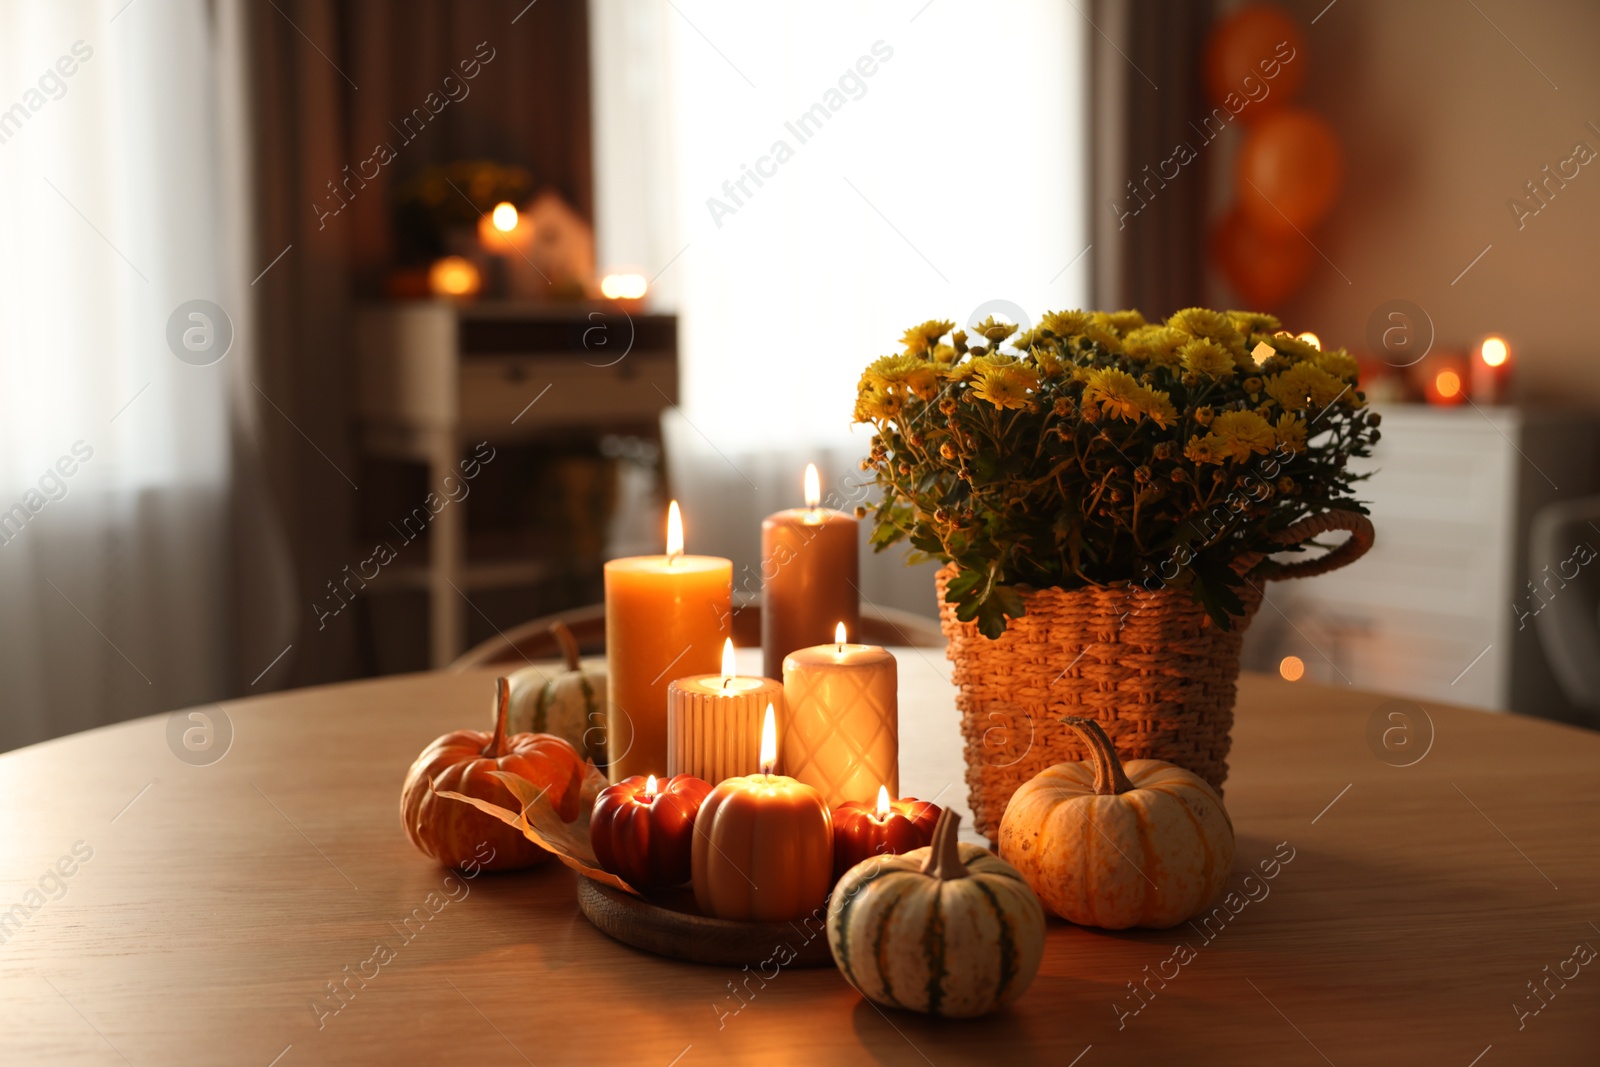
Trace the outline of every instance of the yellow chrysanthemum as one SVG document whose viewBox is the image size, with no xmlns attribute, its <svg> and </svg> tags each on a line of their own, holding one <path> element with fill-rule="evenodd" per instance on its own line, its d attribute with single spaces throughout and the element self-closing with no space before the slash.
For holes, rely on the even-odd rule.
<svg viewBox="0 0 1600 1067">
<path fill-rule="evenodd" d="M 981 371 L 971 391 L 976 396 L 1001 409 L 1026 408 L 1032 397 L 1032 391 L 1037 389 L 1040 380 L 1038 374 L 1030 367 L 1018 361 L 1004 364 L 988 366 Z"/>
<path fill-rule="evenodd" d="M 1239 332 L 1247 336 L 1255 334 L 1273 334 L 1281 329 L 1281 322 L 1276 317 L 1266 313 L 1238 310 L 1229 310 L 1226 314 Z"/>
<path fill-rule="evenodd" d="M 1089 313 L 1079 310 L 1049 312 L 1044 315 L 1041 321 L 1041 327 L 1063 338 L 1081 333 L 1091 323 L 1092 317 Z"/>
<path fill-rule="evenodd" d="M 1184 344 L 1180 353 L 1184 369 L 1210 378 L 1226 380 L 1232 377 L 1235 369 L 1234 358 L 1228 350 L 1216 342 L 1205 338 L 1195 338 Z"/>
<path fill-rule="evenodd" d="M 1322 351 L 1310 359 L 1311 363 L 1344 382 L 1356 383 L 1359 373 L 1359 367 L 1355 359 L 1343 349 Z"/>
<path fill-rule="evenodd" d="M 1267 380 L 1265 390 L 1284 410 L 1297 412 L 1310 408 L 1321 410 L 1349 391 L 1350 387 L 1308 361 L 1294 365 Z"/>
<path fill-rule="evenodd" d="M 1086 405 L 1098 404 L 1103 412 L 1130 421 L 1136 421 L 1142 413 L 1146 389 L 1125 371 L 1113 368 L 1094 369 L 1088 373 L 1083 399 Z"/>
<path fill-rule="evenodd" d="M 1122 341 L 1115 333 L 1092 324 L 1083 331 L 1082 335 L 1092 341 L 1104 351 L 1113 354 L 1120 354 L 1124 351 Z"/>
<path fill-rule="evenodd" d="M 899 389 L 905 389 L 924 399 L 929 399 L 936 394 L 940 386 L 940 372 L 937 366 L 917 356 L 909 355 L 884 356 L 869 365 L 864 374 L 864 380 L 889 392 Z"/>
<path fill-rule="evenodd" d="M 1124 339 L 1124 351 L 1130 357 L 1144 360 L 1156 366 L 1178 366 L 1181 360 L 1179 349 L 1190 340 L 1189 336 L 1177 330 L 1158 325 L 1141 327 L 1128 333 Z"/>
<path fill-rule="evenodd" d="M 1127 421 L 1136 421 L 1142 417 L 1148 417 L 1164 428 L 1176 421 L 1176 413 L 1168 394 L 1146 388 L 1126 372 L 1115 368 L 1102 368 L 1088 372 L 1083 400 L 1086 405 L 1098 405 L 1105 414 L 1112 415 Z"/>
<path fill-rule="evenodd" d="M 942 320 L 930 320 L 905 331 L 901 340 L 908 354 L 919 355 L 934 347 L 940 339 L 954 327 L 954 322 Z"/>
<path fill-rule="evenodd" d="M 983 337 L 993 345 L 998 345 L 1020 329 L 1017 324 L 997 319 L 992 315 L 973 328 L 975 333 Z"/>
<path fill-rule="evenodd" d="M 1297 453 L 1306 448 L 1307 427 L 1305 422 L 1293 414 L 1285 413 L 1279 417 L 1274 427 L 1274 431 L 1277 444 Z"/>
<path fill-rule="evenodd" d="M 1223 313 L 1201 308 L 1186 308 L 1175 313 L 1166 321 L 1168 326 L 1194 337 L 1202 337 L 1215 341 L 1229 349 L 1243 345 L 1243 335 L 1229 316 Z"/>
<path fill-rule="evenodd" d="M 1220 464 L 1224 460 L 1218 457 L 1212 445 L 1212 439 L 1211 435 L 1202 436 L 1191 436 L 1185 446 L 1184 453 L 1185 458 L 1196 464 L 1216 463 Z"/>
<path fill-rule="evenodd" d="M 1315 362 L 1322 354 L 1317 347 L 1291 334 L 1280 332 L 1265 339 L 1282 355 L 1294 362 L 1309 361 Z"/>
<path fill-rule="evenodd" d="M 1122 335 L 1145 325 L 1145 320 L 1142 314 L 1136 310 L 1123 310 L 1112 312 L 1095 312 L 1091 314 L 1091 324 L 1102 329 Z"/>
<path fill-rule="evenodd" d="M 889 419 L 899 414 L 902 406 L 901 398 L 863 380 L 863 384 L 858 393 L 854 411 L 854 421 L 860 423 Z"/>
<path fill-rule="evenodd" d="M 1276 438 L 1273 426 L 1253 411 L 1224 412 L 1216 417 L 1211 426 L 1210 442 L 1215 452 L 1225 457 L 1241 461 L 1248 460 L 1252 454 L 1265 454 L 1275 445 Z"/>
</svg>

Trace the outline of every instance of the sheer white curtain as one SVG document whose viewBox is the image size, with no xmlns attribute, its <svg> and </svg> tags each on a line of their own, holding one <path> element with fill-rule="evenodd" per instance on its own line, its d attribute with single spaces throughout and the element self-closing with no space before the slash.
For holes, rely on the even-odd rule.
<svg viewBox="0 0 1600 1067">
<path fill-rule="evenodd" d="M 962 320 L 989 301 L 1007 300 L 1032 318 L 1051 308 L 1082 305 L 1087 289 L 1085 22 L 1070 6 L 1049 0 L 954 3 L 779 2 L 753 5 L 721 0 L 674 0 L 671 4 L 591 0 L 601 259 L 656 275 L 655 301 L 681 314 L 682 409 L 668 425 L 668 454 L 695 550 L 731 555 L 738 569 L 755 561 L 760 515 L 799 503 L 801 469 L 818 459 L 838 491 L 868 447 L 864 431 L 849 426 L 856 382 L 866 361 L 895 349 L 902 330 L 931 317 Z M 864 570 L 869 598 L 929 612 L 934 604 L 927 575 L 904 576 L 896 558 Z"/>
<path fill-rule="evenodd" d="M 228 155 L 243 115 L 235 5 L 194 0 L 115 2 L 8 3 L 0 7 L 0 297 L 0 750 L 103 723 L 219 697 L 228 685 L 230 393 L 249 347 L 241 163 Z M 205 366 L 179 360 L 167 343 L 168 319 L 179 305 L 197 298 L 219 304 L 231 318 L 235 341 L 225 359 Z"/>
</svg>

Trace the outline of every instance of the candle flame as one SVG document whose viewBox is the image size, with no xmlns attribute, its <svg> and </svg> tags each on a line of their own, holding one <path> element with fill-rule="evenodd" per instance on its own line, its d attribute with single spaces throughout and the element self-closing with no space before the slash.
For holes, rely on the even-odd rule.
<svg viewBox="0 0 1600 1067">
<path fill-rule="evenodd" d="M 1483 341 L 1480 350 L 1480 357 L 1485 364 L 1491 367 L 1498 367 L 1504 364 L 1509 356 L 1509 347 L 1505 339 L 1495 336 L 1491 336 Z"/>
<path fill-rule="evenodd" d="M 841 621 L 836 624 L 835 635 L 836 646 L 840 646 L 839 650 L 842 651 L 842 645 L 847 641 L 847 634 L 844 621 Z"/>
<path fill-rule="evenodd" d="M 675 559 L 684 553 L 684 538 L 681 512 L 677 500 L 671 500 L 669 507 L 666 534 L 666 553 L 669 559 Z"/>
<path fill-rule="evenodd" d="M 509 202 L 500 202 L 493 209 L 491 217 L 493 226 L 501 232 L 508 233 L 516 230 L 520 220 L 517 208 Z"/>
<path fill-rule="evenodd" d="M 821 497 L 819 476 L 815 463 L 808 463 L 804 474 L 804 492 L 807 508 L 815 509 L 819 506 Z"/>
<path fill-rule="evenodd" d="M 1461 392 L 1461 381 L 1459 375 L 1453 370 L 1446 369 L 1438 372 L 1435 379 L 1435 387 L 1440 397 L 1446 399 L 1453 398 Z"/>
<path fill-rule="evenodd" d="M 1317 334 L 1307 331 L 1299 334 L 1298 339 L 1321 351 L 1321 346 L 1320 339 Z"/>
<path fill-rule="evenodd" d="M 655 798 L 658 794 L 658 780 L 656 776 L 652 774 L 647 777 L 644 793 L 645 798 Z"/>
<path fill-rule="evenodd" d="M 766 710 L 761 736 L 759 758 L 762 774 L 771 775 L 776 764 L 777 748 L 775 713 L 773 704 L 769 703 Z"/>
<path fill-rule="evenodd" d="M 725 641 L 721 662 L 721 675 L 724 686 L 733 677 L 736 671 L 734 647 L 730 636 Z"/>
<path fill-rule="evenodd" d="M 880 785 L 877 801 L 877 816 L 881 819 L 887 818 L 891 811 L 889 795 L 886 785 Z"/>
</svg>

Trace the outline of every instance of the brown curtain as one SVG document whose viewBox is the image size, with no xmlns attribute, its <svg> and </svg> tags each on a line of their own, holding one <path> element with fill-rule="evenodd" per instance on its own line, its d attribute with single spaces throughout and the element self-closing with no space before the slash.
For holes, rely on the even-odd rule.
<svg viewBox="0 0 1600 1067">
<path fill-rule="evenodd" d="M 1096 0 L 1085 9 L 1094 26 L 1090 33 L 1091 121 L 1091 294 L 1094 307 L 1140 309 L 1153 318 L 1203 301 L 1202 276 L 1208 151 L 1191 125 L 1208 113 L 1200 86 L 1200 50 L 1212 17 L 1212 4 L 1203 0 Z M 1175 148 L 1182 143 L 1194 146 L 1198 156 L 1168 180 Z"/>
<path fill-rule="evenodd" d="M 248 7 L 258 251 L 262 267 L 284 253 L 253 286 L 259 325 L 254 390 L 267 475 L 293 560 L 297 629 L 292 656 L 257 688 L 312 684 L 352 677 L 358 669 L 354 612 L 343 612 L 320 629 L 311 606 L 355 559 L 355 523 L 361 471 L 357 450 L 351 316 L 356 300 L 377 297 L 394 251 L 390 214 L 392 189 L 427 166 L 462 159 L 487 159 L 527 167 L 538 186 L 554 188 L 588 219 L 592 212 L 587 15 L 584 0 L 489 0 L 468 4 L 436 0 L 277 0 Z M 374 179 L 346 180 L 383 142 L 393 153 Z M 434 112 L 427 123 L 404 121 L 417 107 Z M 461 62 L 477 63 L 475 78 L 462 79 Z"/>
</svg>

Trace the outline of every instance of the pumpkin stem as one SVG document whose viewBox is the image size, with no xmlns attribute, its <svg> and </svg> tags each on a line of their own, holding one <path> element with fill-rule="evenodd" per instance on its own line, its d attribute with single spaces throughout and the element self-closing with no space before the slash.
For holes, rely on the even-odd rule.
<svg viewBox="0 0 1600 1067">
<path fill-rule="evenodd" d="M 557 621 L 549 627 L 549 631 L 560 647 L 568 672 L 580 670 L 581 661 L 579 646 L 574 636 L 565 623 Z"/>
<path fill-rule="evenodd" d="M 968 876 L 969 872 L 960 859 L 958 844 L 958 832 L 961 816 L 947 807 L 941 814 L 936 824 L 928 856 L 920 870 L 923 874 L 946 881 L 959 879 Z"/>
<path fill-rule="evenodd" d="M 496 715 L 494 730 L 488 746 L 482 753 L 483 757 L 497 760 L 507 752 L 507 736 L 511 690 L 509 678 L 502 676 L 497 681 Z"/>
<path fill-rule="evenodd" d="M 1075 731 L 1087 749 L 1095 770 L 1094 791 L 1100 795 L 1116 795 L 1135 789 L 1134 785 L 1127 776 L 1111 740 L 1097 721 L 1082 717 L 1063 717 L 1060 721 Z"/>
</svg>

